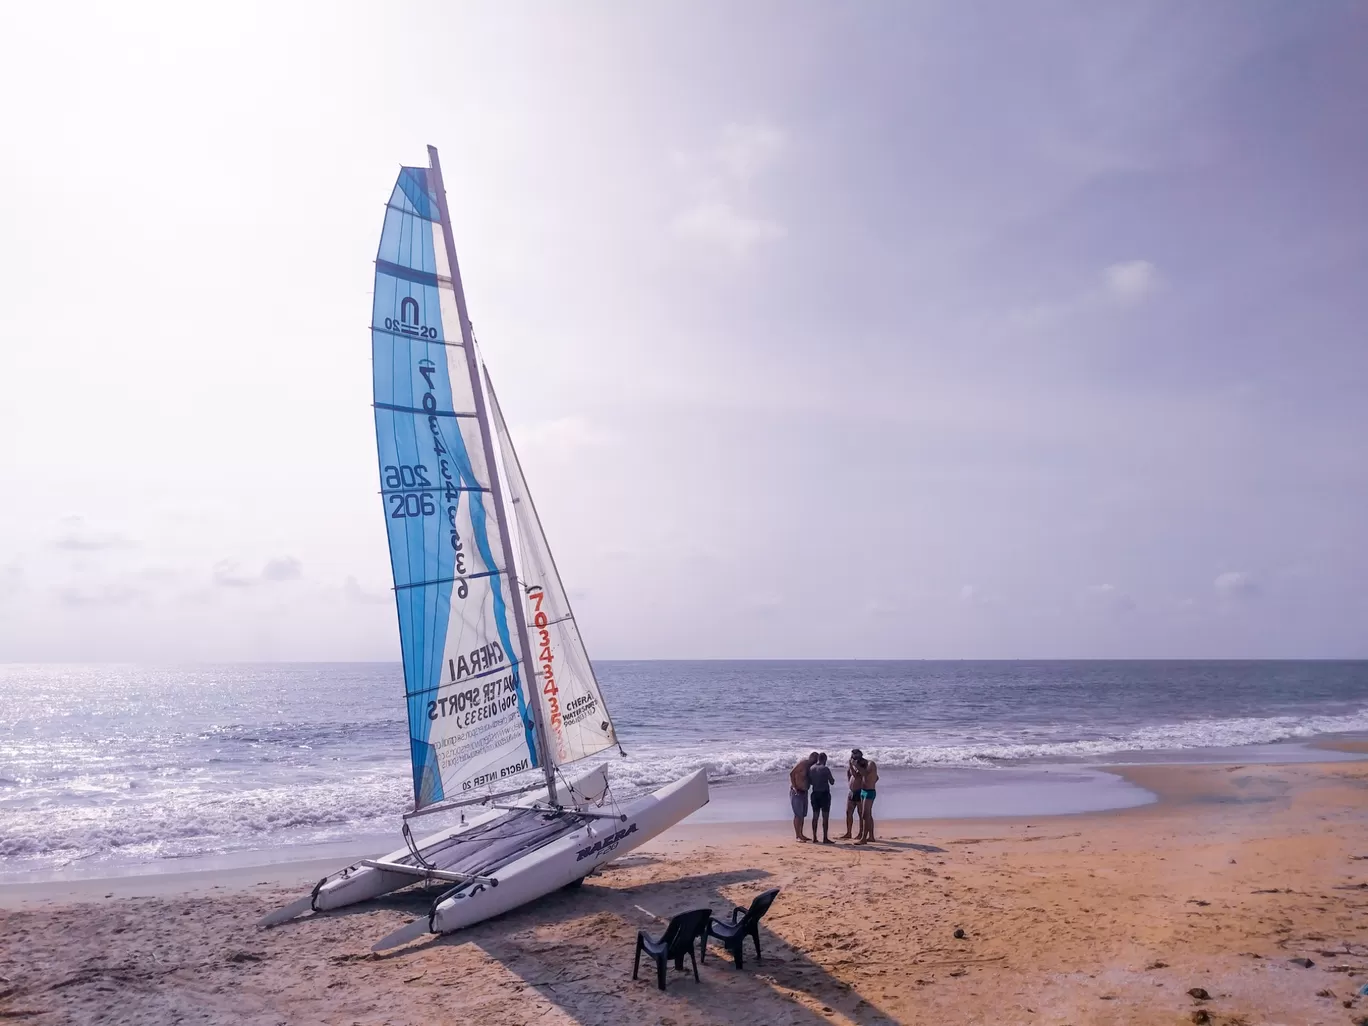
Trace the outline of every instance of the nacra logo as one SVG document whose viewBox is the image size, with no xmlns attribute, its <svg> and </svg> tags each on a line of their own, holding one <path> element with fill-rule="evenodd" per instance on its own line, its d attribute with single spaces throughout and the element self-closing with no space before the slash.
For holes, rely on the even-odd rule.
<svg viewBox="0 0 1368 1026">
<path fill-rule="evenodd" d="M 613 851 L 623 839 L 638 831 L 638 825 L 633 823 L 628 826 L 603 839 L 598 840 L 592 845 L 581 849 L 577 855 L 577 862 L 596 854 Z"/>
</svg>

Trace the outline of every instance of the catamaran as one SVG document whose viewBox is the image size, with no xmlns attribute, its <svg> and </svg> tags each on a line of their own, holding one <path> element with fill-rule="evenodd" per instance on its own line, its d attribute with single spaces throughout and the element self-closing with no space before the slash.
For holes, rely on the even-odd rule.
<svg viewBox="0 0 1368 1026">
<path fill-rule="evenodd" d="M 475 339 L 466 307 L 438 154 L 429 146 L 429 168 L 402 167 L 386 208 L 375 272 L 372 336 L 374 407 L 381 484 L 397 605 L 407 706 L 414 801 L 401 829 L 405 846 L 381 858 L 360 860 L 319 881 L 310 894 L 260 920 L 263 926 L 373 898 L 417 882 L 450 882 L 423 917 L 378 942 L 376 950 L 470 926 L 575 882 L 683 819 L 709 801 L 706 770 L 700 769 L 653 793 L 621 805 L 614 799 L 603 762 L 570 774 L 568 767 L 611 749 L 622 750 Z M 416 840 L 408 820 L 439 811 L 459 816 L 458 823 Z"/>
</svg>

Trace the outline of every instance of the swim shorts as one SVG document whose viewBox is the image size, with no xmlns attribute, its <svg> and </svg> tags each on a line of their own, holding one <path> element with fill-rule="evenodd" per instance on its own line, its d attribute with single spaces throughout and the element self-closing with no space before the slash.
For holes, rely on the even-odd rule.
<svg viewBox="0 0 1368 1026">
<path fill-rule="evenodd" d="M 806 817 L 808 809 L 808 796 L 806 791 L 800 791 L 791 788 L 790 795 L 791 808 L 795 817 Z"/>
<path fill-rule="evenodd" d="M 811 796 L 811 803 L 814 814 L 820 811 L 825 811 L 829 813 L 831 806 L 831 792 L 828 790 L 813 790 Z"/>
<path fill-rule="evenodd" d="M 863 800 L 874 800 L 876 796 L 876 789 L 862 789 L 859 793 L 860 798 Z"/>
</svg>

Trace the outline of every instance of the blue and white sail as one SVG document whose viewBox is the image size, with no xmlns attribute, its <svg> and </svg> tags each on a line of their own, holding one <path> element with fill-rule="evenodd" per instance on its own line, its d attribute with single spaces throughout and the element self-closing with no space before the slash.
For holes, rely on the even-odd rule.
<svg viewBox="0 0 1368 1026">
<path fill-rule="evenodd" d="M 528 644 L 511 564 L 515 546 L 499 492 L 497 446 L 491 434 L 484 380 L 452 271 L 445 204 L 435 160 L 433 169 L 403 167 L 387 206 L 376 266 L 372 328 L 375 417 L 381 484 L 400 628 L 416 809 L 488 790 L 506 778 L 542 764 L 538 727 L 524 683 Z"/>
</svg>

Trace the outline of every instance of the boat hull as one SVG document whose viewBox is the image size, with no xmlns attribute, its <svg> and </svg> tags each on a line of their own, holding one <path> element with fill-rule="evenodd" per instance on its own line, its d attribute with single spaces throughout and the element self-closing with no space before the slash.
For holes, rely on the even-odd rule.
<svg viewBox="0 0 1368 1026">
<path fill-rule="evenodd" d="M 311 911 L 327 911 L 375 898 L 421 881 L 414 875 L 380 869 L 357 862 L 321 880 L 312 893 L 265 916 L 258 922 L 259 926 L 272 926 Z M 451 826 L 418 840 L 416 845 L 420 851 L 476 830 L 506 815 L 502 809 L 487 809 L 470 814 L 480 806 L 470 806 L 463 823 Z M 585 809 L 600 801 L 607 790 L 607 775 L 605 766 L 599 766 L 583 774 L 569 778 L 574 801 L 566 807 Z M 530 807 L 547 799 L 545 788 L 522 795 L 517 801 L 508 802 L 510 806 Z M 375 861 L 398 862 L 407 859 L 412 853 L 404 846 Z M 432 860 L 437 869 L 444 868 L 440 860 Z"/>
<path fill-rule="evenodd" d="M 625 820 L 594 818 L 570 833 L 490 873 L 498 882 L 496 886 L 476 884 L 461 888 L 456 894 L 437 903 L 431 914 L 384 938 L 371 949 L 381 951 L 431 933 L 448 933 L 482 922 L 578 881 L 599 867 L 645 843 L 706 804 L 709 799 L 706 769 L 702 769 L 622 808 Z"/>
</svg>

